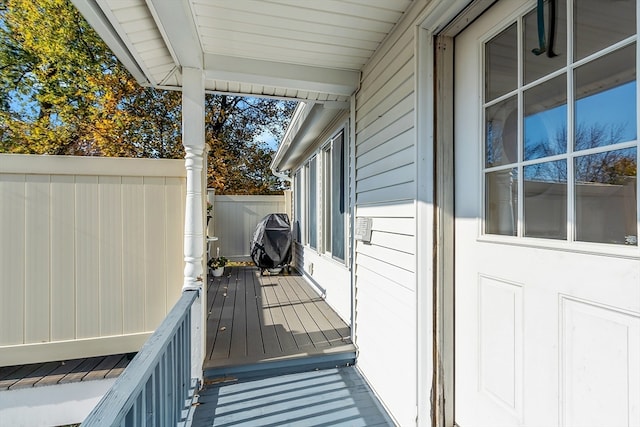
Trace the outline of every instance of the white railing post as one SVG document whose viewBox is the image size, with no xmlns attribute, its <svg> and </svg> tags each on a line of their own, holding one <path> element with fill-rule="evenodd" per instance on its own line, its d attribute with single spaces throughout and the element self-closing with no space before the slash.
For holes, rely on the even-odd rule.
<svg viewBox="0 0 640 427">
<path fill-rule="evenodd" d="M 204 236 L 203 217 L 203 184 L 202 175 L 205 146 L 205 133 L 204 129 L 205 105 L 204 78 L 202 70 L 190 68 L 183 68 L 182 117 L 182 126 L 183 144 L 186 152 L 185 161 L 187 176 L 186 204 L 184 246 L 185 264 L 183 290 L 192 289 L 200 289 L 202 285 Z"/>
<path fill-rule="evenodd" d="M 185 148 L 186 186 L 186 203 L 184 245 L 184 257 L 185 263 L 183 290 L 203 290 L 203 254 L 204 250 L 203 197 L 203 171 L 205 148 L 205 99 L 204 76 L 202 69 L 184 67 L 182 71 L 183 82 L 182 101 L 182 126 L 183 144 Z M 192 377 L 197 378 L 202 378 L 202 364 L 205 350 L 204 313 L 204 307 L 203 302 L 207 297 L 200 291 L 199 295 L 192 307 L 191 325 L 192 341 Z"/>
</svg>

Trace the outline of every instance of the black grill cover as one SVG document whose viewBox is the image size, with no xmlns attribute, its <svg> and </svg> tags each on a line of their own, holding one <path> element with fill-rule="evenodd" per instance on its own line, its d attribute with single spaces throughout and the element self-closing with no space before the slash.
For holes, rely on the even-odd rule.
<svg viewBox="0 0 640 427">
<path fill-rule="evenodd" d="M 251 244 L 251 256 L 256 266 L 262 269 L 276 268 L 284 266 L 289 264 L 291 260 L 291 252 L 292 238 L 290 224 L 287 214 L 283 213 L 274 213 L 266 216 L 258 223 Z"/>
</svg>

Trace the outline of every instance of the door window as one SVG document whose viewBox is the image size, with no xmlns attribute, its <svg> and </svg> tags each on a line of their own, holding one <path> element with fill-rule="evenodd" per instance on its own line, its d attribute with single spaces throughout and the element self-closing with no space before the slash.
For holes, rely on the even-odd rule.
<svg viewBox="0 0 640 427">
<path fill-rule="evenodd" d="M 484 230 L 485 234 L 637 246 L 638 210 L 637 166 L 638 162 L 636 58 L 636 0 L 609 2 L 599 0 L 559 1 L 544 3 L 541 26 L 537 7 L 529 11 L 484 44 Z"/>
</svg>

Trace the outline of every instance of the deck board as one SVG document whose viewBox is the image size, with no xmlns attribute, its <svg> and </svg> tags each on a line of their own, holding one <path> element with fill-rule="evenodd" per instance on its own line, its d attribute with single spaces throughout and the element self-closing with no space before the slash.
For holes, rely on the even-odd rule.
<svg viewBox="0 0 640 427">
<path fill-rule="evenodd" d="M 18 366 L 13 370 L 7 373 L 4 378 L 0 379 L 0 390 L 8 389 L 16 383 L 21 380 L 30 376 L 34 371 L 38 369 L 39 365 L 26 365 L 22 366 Z"/>
<path fill-rule="evenodd" d="M 234 281 L 235 293 L 235 297 L 233 314 L 231 339 L 229 355 L 231 358 L 238 357 L 245 357 L 247 354 L 247 308 L 246 301 L 247 285 L 239 286 L 241 282 L 240 277 L 242 277 L 242 283 L 245 283 L 243 274 L 239 276 L 239 269 L 234 269 L 232 279 Z"/>
<path fill-rule="evenodd" d="M 314 304 L 319 311 L 320 311 L 331 326 L 344 340 L 349 340 L 351 333 L 350 329 L 335 313 L 324 301 L 321 297 L 314 292 L 309 286 L 305 286 L 297 288 L 302 294 L 301 299 L 305 295 L 309 302 Z"/>
<path fill-rule="evenodd" d="M 71 372 L 79 366 L 85 359 L 76 359 L 69 361 L 65 362 L 61 362 L 58 367 L 49 374 L 41 378 L 35 385 L 52 385 L 56 384 L 65 376 Z"/>
<path fill-rule="evenodd" d="M 78 367 L 77 369 L 69 373 L 62 378 L 59 382 L 60 384 L 76 382 L 82 381 L 86 376 L 89 373 L 95 368 L 96 368 L 103 358 L 101 357 L 93 357 L 84 360 Z"/>
<path fill-rule="evenodd" d="M 265 300 L 266 301 L 259 278 L 251 269 L 245 269 L 245 276 L 247 283 L 250 283 L 254 290 L 253 292 L 256 298 L 256 303 L 255 307 L 257 316 L 250 316 L 254 322 L 257 317 L 259 328 L 255 327 L 255 323 L 252 324 L 254 327 L 250 328 L 254 336 L 258 337 L 258 329 L 262 340 L 261 345 L 254 348 L 255 354 L 260 354 L 265 355 L 282 353 L 282 347 L 278 338 L 276 327 L 269 309 L 264 309 Z M 259 352 L 262 347 L 262 353 Z"/>
<path fill-rule="evenodd" d="M 350 339 L 350 328 L 309 285 L 303 277 L 295 273 L 282 273 L 278 275 L 262 275 L 256 267 L 237 267 L 226 268 L 223 278 L 210 278 L 208 285 L 207 356 L 204 365 L 205 370 L 231 366 L 239 366 L 264 362 L 344 352 L 355 352 L 355 348 Z"/>
<path fill-rule="evenodd" d="M 106 378 L 107 374 L 116 366 L 125 355 L 119 354 L 121 355 L 111 355 L 106 357 L 101 361 L 96 366 L 91 372 L 87 373 L 85 380 L 89 380 L 102 379 Z"/>
<path fill-rule="evenodd" d="M 256 292 L 256 283 L 251 272 L 247 269 L 243 269 L 242 275 L 245 285 L 245 297 L 246 319 L 247 325 L 256 324 L 261 324 L 259 311 L 260 305 L 259 293 Z M 264 339 L 264 328 L 251 328 L 247 327 L 246 331 L 247 349 L 247 354 L 265 354 L 266 351 L 275 351 L 276 347 L 279 351 L 279 345 L 273 345 L 265 350 Z M 272 341 L 275 336 L 275 331 L 271 331 L 273 334 Z"/>
<path fill-rule="evenodd" d="M 49 362 L 40 364 L 37 368 L 28 375 L 20 379 L 9 387 L 10 390 L 25 388 L 31 387 L 39 381 L 42 377 L 47 375 L 55 369 L 56 369 L 59 364 L 58 362 Z"/>
<path fill-rule="evenodd" d="M 262 292 L 262 310 L 266 312 L 265 317 L 268 325 L 272 325 L 276 332 L 277 338 L 283 353 L 298 351 L 298 346 L 291 332 L 291 328 L 285 312 L 280 304 L 276 294 L 273 288 L 274 286 L 269 278 L 260 278 L 259 281 Z"/>
<path fill-rule="evenodd" d="M 249 426 L 352 426 L 390 426 L 394 425 L 358 371 L 352 367 L 343 367 L 277 376 L 272 376 L 242 380 L 232 383 L 221 383 L 213 385 L 205 385 L 199 396 L 200 405 L 196 407 L 192 425 L 196 427 Z"/>
<path fill-rule="evenodd" d="M 289 281 L 291 280 L 287 277 L 285 281 L 287 285 L 296 295 L 297 300 L 303 305 L 322 333 L 329 346 L 331 343 L 344 342 L 343 337 L 339 331 L 335 329 L 334 325 L 329 321 L 319 306 L 318 302 L 323 302 L 319 296 L 315 298 L 311 298 L 299 287 L 293 286 Z"/>
<path fill-rule="evenodd" d="M 329 332 L 324 330 L 320 325 L 320 320 L 317 316 L 313 316 L 307 307 L 308 299 L 301 298 L 296 290 L 296 286 L 288 280 L 288 277 L 283 277 L 279 279 L 279 284 L 287 295 L 290 302 L 313 344 L 317 348 L 331 347 L 331 345 L 326 336 Z M 330 325 L 324 324 L 328 327 L 333 331 L 333 329 Z"/>
<path fill-rule="evenodd" d="M 268 277 L 268 282 L 275 295 L 276 300 L 275 304 L 282 309 L 283 314 L 286 320 L 286 324 L 288 325 L 287 332 L 291 333 L 296 344 L 299 349 L 303 349 L 307 347 L 313 347 L 313 342 L 307 331 L 310 325 L 305 325 L 300 317 L 294 303 L 292 303 L 283 287 L 281 285 L 279 280 L 275 277 Z"/>
<path fill-rule="evenodd" d="M 120 375 L 133 357 L 133 354 L 120 354 L 77 359 L 11 366 L 0 368 L 0 390 L 13 390 L 59 384 L 114 378 Z"/>
</svg>

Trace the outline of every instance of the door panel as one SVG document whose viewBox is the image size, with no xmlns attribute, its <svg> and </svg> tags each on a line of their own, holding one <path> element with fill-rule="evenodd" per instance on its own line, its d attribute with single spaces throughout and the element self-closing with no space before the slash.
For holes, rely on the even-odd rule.
<svg viewBox="0 0 640 427">
<path fill-rule="evenodd" d="M 638 162 L 636 64 L 636 1 L 604 2 L 594 0 L 568 1 L 557 0 L 555 56 L 533 54 L 532 47 L 537 48 L 536 2 L 501 0 L 457 37 L 455 41 L 455 326 L 455 419 L 459 426 L 640 426 L 640 305 L 640 266 L 637 171 Z M 549 27 L 549 3 L 545 3 L 545 33 Z M 585 28 L 603 34 L 600 38 L 585 33 Z M 616 28 L 610 32 L 601 29 L 608 24 Z"/>
</svg>

